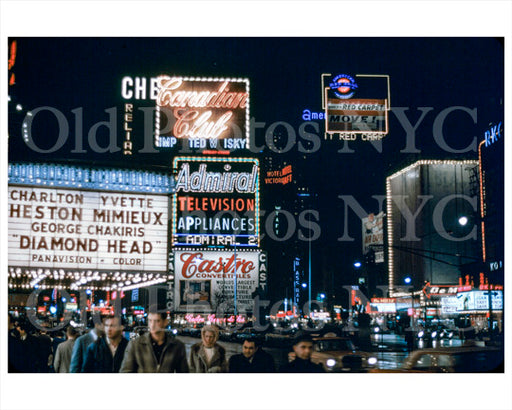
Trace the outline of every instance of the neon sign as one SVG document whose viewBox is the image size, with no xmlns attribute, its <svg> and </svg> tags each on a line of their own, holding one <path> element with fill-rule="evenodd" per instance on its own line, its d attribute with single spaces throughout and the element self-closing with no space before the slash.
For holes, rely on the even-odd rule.
<svg viewBox="0 0 512 410">
<path fill-rule="evenodd" d="M 325 111 L 324 117 L 325 121 L 326 138 L 332 138 L 336 133 L 342 141 L 356 140 L 359 135 L 361 140 L 372 141 L 382 139 L 388 132 L 388 112 L 390 108 L 390 88 L 388 75 L 375 75 L 357 74 L 358 83 L 350 76 L 343 74 L 335 76 L 331 81 L 326 80 L 332 75 L 325 73 L 322 77 L 323 92 L 322 97 L 322 107 Z M 356 89 L 358 93 L 358 99 L 353 99 Z"/>
<path fill-rule="evenodd" d="M 155 145 L 160 147 L 162 138 L 166 141 L 165 145 L 175 146 L 180 142 L 201 151 L 208 150 L 224 150 L 247 149 L 249 141 L 249 79 L 197 78 L 159 76 L 156 82 L 158 91 L 156 95 L 155 132 Z"/>
<path fill-rule="evenodd" d="M 173 162 L 173 169 L 176 176 L 176 183 L 172 207 L 173 211 L 172 224 L 173 246 L 200 246 L 223 247 L 244 246 L 255 247 L 259 245 L 259 160 L 249 158 L 184 157 L 176 157 Z"/>
<path fill-rule="evenodd" d="M 499 124 L 492 126 L 488 131 L 487 129 L 484 133 L 484 137 L 485 145 L 486 147 L 496 142 L 500 139 L 502 138 L 502 133 L 503 129 L 502 122 L 499 122 Z"/>
<path fill-rule="evenodd" d="M 351 76 L 343 74 L 339 74 L 341 75 L 337 75 L 329 85 L 331 90 L 335 90 L 335 94 L 338 98 L 343 99 L 349 99 L 354 95 L 355 91 L 358 87 L 355 81 Z"/>
<path fill-rule="evenodd" d="M 265 184 L 280 184 L 285 185 L 292 182 L 292 165 L 286 165 L 282 170 L 272 171 L 267 171 L 265 180 Z M 301 196 L 301 194 L 298 195 Z"/>
</svg>

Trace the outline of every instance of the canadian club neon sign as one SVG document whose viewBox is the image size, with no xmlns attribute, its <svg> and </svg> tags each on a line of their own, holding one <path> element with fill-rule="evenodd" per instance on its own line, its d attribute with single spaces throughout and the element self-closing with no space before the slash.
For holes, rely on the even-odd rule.
<svg viewBox="0 0 512 410">
<path fill-rule="evenodd" d="M 248 148 L 249 126 L 249 83 L 247 79 L 188 78 L 180 77 L 160 76 L 157 80 L 155 131 L 156 138 L 155 142 L 157 146 L 174 146 L 180 142 L 187 143 L 189 148 L 195 148 L 201 151 L 208 150 L 221 150 L 244 149 Z"/>
</svg>

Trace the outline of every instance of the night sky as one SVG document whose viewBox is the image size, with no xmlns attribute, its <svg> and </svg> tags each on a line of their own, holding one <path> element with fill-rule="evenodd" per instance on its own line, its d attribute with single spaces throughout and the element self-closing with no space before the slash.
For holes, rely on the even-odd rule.
<svg viewBox="0 0 512 410">
<path fill-rule="evenodd" d="M 308 187 L 313 196 L 310 207 L 320 212 L 321 237 L 313 244 L 313 271 L 318 292 L 327 285 L 325 277 L 332 269 L 343 274 L 361 254 L 360 219 L 350 210 L 348 232 L 355 240 L 351 242 L 337 241 L 344 233 L 344 204 L 339 195 L 352 195 L 367 212 L 379 212 L 378 203 L 372 196 L 385 194 L 385 177 L 418 159 L 477 159 L 477 151 L 458 154 L 447 152 L 434 140 L 433 131 L 435 121 L 444 110 L 454 106 L 477 111 L 476 124 L 467 112 L 457 109 L 450 113 L 444 122 L 443 135 L 447 144 L 456 151 L 468 147 L 475 137 L 480 141 L 490 122 L 503 120 L 504 64 L 503 40 L 494 38 L 137 38 L 63 38 L 18 38 L 15 64 L 12 68 L 16 82 L 9 90 L 9 161 L 26 161 L 89 164 L 127 168 L 147 168 L 167 171 L 172 158 L 168 153 L 136 154 L 143 142 L 135 137 L 134 155 L 126 158 L 121 152 L 97 154 L 85 146 L 87 154 L 72 154 L 74 139 L 70 137 L 62 148 L 48 154 L 35 153 L 21 138 L 21 121 L 27 111 L 44 106 L 54 107 L 63 113 L 69 123 L 71 137 L 76 132 L 73 110 L 83 108 L 83 135 L 86 142 L 87 132 L 94 124 L 109 119 L 104 110 L 117 107 L 118 146 L 122 145 L 122 116 L 121 79 L 125 76 L 155 77 L 161 74 L 206 77 L 242 77 L 250 79 L 250 113 L 254 120 L 265 124 L 254 136 L 257 146 L 265 146 L 265 132 L 274 122 L 287 122 L 297 133 L 296 143 L 283 153 L 267 145 L 256 155 L 264 164 L 267 156 L 293 164 L 296 187 Z M 317 121 L 319 149 L 315 150 L 297 135 L 304 109 L 321 113 L 321 73 L 342 74 L 386 74 L 390 76 L 392 111 L 389 116 L 389 133 L 382 141 L 381 149 L 368 142 L 324 141 L 324 121 Z M 292 271 L 272 274 L 272 263 L 282 255 L 290 257 L 296 235 L 286 242 L 265 240 L 262 247 L 274 253 L 269 262 L 271 275 L 269 285 L 286 287 Z M 42 113 L 33 123 L 32 132 L 39 148 L 48 149 L 54 145 L 59 131 L 52 115 Z M 262 187 L 262 208 L 270 212 L 281 202 L 290 204 L 296 192 L 285 189 L 278 200 Z M 407 152 L 407 132 L 394 112 L 404 113 L 413 126 L 428 111 L 415 132 L 415 152 Z M 297 145 L 300 140 L 310 152 L 300 153 Z M 281 150 L 289 142 L 285 134 L 281 138 Z M 23 112 L 15 111 L 16 104 L 23 105 Z M 344 284 L 352 279 L 346 276 Z"/>
</svg>

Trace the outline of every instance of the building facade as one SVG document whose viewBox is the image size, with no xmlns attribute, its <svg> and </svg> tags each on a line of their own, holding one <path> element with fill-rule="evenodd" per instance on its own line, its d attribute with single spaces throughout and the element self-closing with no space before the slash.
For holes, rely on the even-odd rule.
<svg viewBox="0 0 512 410">
<path fill-rule="evenodd" d="M 416 290 L 422 289 L 426 283 L 438 285 L 457 285 L 464 281 L 469 283 L 474 282 L 480 259 L 480 249 L 479 228 L 476 222 L 478 197 L 478 161 L 430 160 L 421 160 L 389 176 L 386 181 L 387 199 L 387 226 L 389 283 L 391 294 L 400 286 L 407 284 L 406 278 L 411 278 L 410 285 Z"/>
</svg>

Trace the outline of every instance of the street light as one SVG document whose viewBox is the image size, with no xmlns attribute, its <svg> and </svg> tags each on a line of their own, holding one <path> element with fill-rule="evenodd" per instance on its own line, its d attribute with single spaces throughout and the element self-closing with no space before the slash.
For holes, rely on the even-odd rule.
<svg viewBox="0 0 512 410">
<path fill-rule="evenodd" d="M 412 312 L 411 319 L 411 326 L 414 330 L 414 314 L 415 316 L 414 307 L 414 289 L 412 286 L 411 295 L 411 308 Z M 408 276 L 404 278 L 404 280 L 405 284 L 410 285 L 412 282 L 412 278 L 409 276 Z"/>
<path fill-rule="evenodd" d="M 464 216 L 462 216 L 458 219 L 458 223 L 462 226 L 466 226 L 469 221 L 468 217 Z"/>
<path fill-rule="evenodd" d="M 360 261 L 355 261 L 353 264 L 353 266 L 357 269 L 361 267 L 362 265 Z"/>
</svg>

